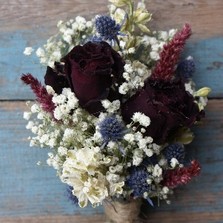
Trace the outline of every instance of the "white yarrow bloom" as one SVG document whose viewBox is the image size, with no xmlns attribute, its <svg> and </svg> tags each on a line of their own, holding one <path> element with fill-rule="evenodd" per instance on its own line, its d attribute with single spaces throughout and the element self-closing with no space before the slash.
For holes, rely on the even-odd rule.
<svg viewBox="0 0 223 223">
<path fill-rule="evenodd" d="M 64 104 L 66 101 L 66 96 L 62 94 L 58 95 L 55 94 L 52 99 L 53 103 L 59 105 L 60 104 Z"/>
<path fill-rule="evenodd" d="M 150 148 L 145 148 L 144 150 L 145 154 L 149 157 L 152 157 L 154 153 L 153 150 L 149 149 Z"/>
<path fill-rule="evenodd" d="M 36 55 L 39 57 L 43 57 L 45 55 L 45 51 L 41 48 L 38 48 L 36 51 Z"/>
<path fill-rule="evenodd" d="M 86 207 L 89 200 L 92 205 L 96 205 L 102 202 L 108 195 L 107 181 L 105 176 L 98 170 L 100 162 L 98 155 L 100 155 L 94 151 L 94 149 L 87 148 L 83 148 L 77 151 L 71 150 L 69 151 L 66 160 L 63 165 L 63 171 L 61 176 L 61 180 L 74 188 L 72 192 L 78 199 L 79 205 L 82 207 Z"/>
<path fill-rule="evenodd" d="M 186 81 L 185 86 L 185 90 L 188 91 L 192 96 L 194 94 L 194 90 L 192 86 L 191 82 L 189 82 L 187 83 Z"/>
<path fill-rule="evenodd" d="M 41 110 L 40 109 L 39 105 L 35 104 L 34 103 L 31 107 L 31 112 L 33 113 L 37 113 Z"/>
<path fill-rule="evenodd" d="M 25 53 L 23 54 L 28 56 L 31 55 L 34 50 L 32 47 L 26 47 L 23 53 Z"/>
<path fill-rule="evenodd" d="M 135 138 L 133 134 L 129 133 L 128 133 L 124 135 L 124 138 L 127 142 L 132 143 L 135 141 Z"/>
<path fill-rule="evenodd" d="M 46 89 L 48 94 L 53 95 L 55 94 L 55 92 L 53 88 L 51 86 L 47 85 L 46 84 Z"/>
<path fill-rule="evenodd" d="M 75 19 L 78 24 L 85 24 L 86 23 L 86 19 L 85 18 L 81 16 L 77 16 Z"/>
<path fill-rule="evenodd" d="M 27 125 L 26 124 L 26 129 L 32 129 L 33 125 L 34 127 L 34 122 L 33 121 L 29 121 Z"/>
<path fill-rule="evenodd" d="M 150 54 L 151 59 L 155 60 L 156 61 L 160 59 L 159 53 L 155 51 L 151 51 Z"/>
<path fill-rule="evenodd" d="M 35 134 L 39 134 L 38 133 L 39 130 L 37 126 L 34 126 L 31 128 L 31 132 Z"/>
<path fill-rule="evenodd" d="M 131 73 L 133 72 L 133 68 L 132 68 L 131 64 L 127 63 L 128 64 L 125 64 L 124 68 L 126 72 Z"/>
<path fill-rule="evenodd" d="M 110 101 L 106 99 L 101 101 L 102 105 L 107 111 L 108 112 L 114 114 L 118 109 L 119 111 L 120 106 L 120 102 L 119 100 L 115 100 L 112 102 L 110 102 Z"/>
<path fill-rule="evenodd" d="M 148 127 L 150 125 L 151 121 L 149 117 L 144 114 L 140 112 L 135 112 L 132 118 L 132 119 L 135 123 L 138 122 L 139 122 L 139 124 L 145 127 Z"/>
<path fill-rule="evenodd" d="M 169 31 L 169 37 L 171 40 L 176 33 L 177 33 L 177 29 L 172 29 L 170 30 Z"/>
<path fill-rule="evenodd" d="M 169 36 L 168 32 L 164 31 L 160 31 L 159 34 L 159 38 L 165 41 L 167 41 L 169 37 Z"/>
<path fill-rule="evenodd" d="M 171 167 L 174 168 L 178 165 L 179 165 L 179 161 L 175 158 L 172 158 L 170 162 Z"/>
<path fill-rule="evenodd" d="M 23 117 L 25 120 L 29 120 L 32 114 L 31 112 L 25 112 L 23 113 Z"/>
<path fill-rule="evenodd" d="M 60 107 L 57 107 L 55 108 L 53 114 L 54 112 L 54 118 L 58 120 L 61 120 L 63 116 L 63 112 L 62 114 Z"/>
<path fill-rule="evenodd" d="M 133 165 L 136 166 L 140 165 L 140 164 L 143 160 L 143 151 L 139 149 L 135 149 L 133 153 Z"/>
<path fill-rule="evenodd" d="M 128 92 L 129 88 L 129 87 L 128 83 L 124 82 L 123 84 L 119 86 L 119 93 L 124 95 Z"/>
<path fill-rule="evenodd" d="M 156 164 L 153 170 L 152 176 L 153 175 L 154 177 L 158 177 L 162 176 L 162 168 L 157 164 Z"/>
<path fill-rule="evenodd" d="M 68 149 L 64 147 L 60 146 L 58 149 L 58 153 L 60 156 L 64 156 L 67 155 Z"/>
</svg>

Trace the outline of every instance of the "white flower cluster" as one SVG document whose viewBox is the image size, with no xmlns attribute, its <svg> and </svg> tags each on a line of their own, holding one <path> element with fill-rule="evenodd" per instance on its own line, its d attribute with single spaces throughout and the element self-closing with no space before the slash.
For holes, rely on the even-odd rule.
<svg viewBox="0 0 223 223">
<path fill-rule="evenodd" d="M 102 105 L 106 110 L 108 113 L 109 114 L 113 114 L 117 112 L 120 108 L 120 102 L 119 100 L 115 100 L 112 102 L 110 102 L 110 101 L 106 99 L 101 101 Z"/>
<path fill-rule="evenodd" d="M 185 87 L 186 91 L 190 92 L 189 93 L 195 97 L 198 104 L 200 110 L 204 110 L 204 109 L 206 106 L 208 102 L 208 96 L 211 91 L 212 90 L 208 87 L 204 87 L 196 91 L 195 87 L 195 83 L 191 80 L 190 81 L 185 83 Z"/>
<path fill-rule="evenodd" d="M 152 62 L 156 61 L 160 59 L 159 56 L 160 51 L 162 50 L 164 45 L 171 40 L 177 31 L 176 29 L 172 29 L 168 31 L 160 31 L 158 32 L 154 31 L 152 36 L 146 35 L 143 36 L 141 40 L 147 49 L 147 51 L 149 47 L 149 51 L 150 53 L 148 55 L 143 52 L 142 53 L 143 57 L 149 61 Z"/>
<path fill-rule="evenodd" d="M 46 44 L 36 50 L 36 54 L 39 58 L 41 64 L 47 65 L 53 68 L 54 66 L 55 61 L 60 61 L 60 59 L 64 56 L 75 46 L 83 42 L 87 41 L 90 35 L 93 35 L 93 22 L 91 21 L 86 21 L 85 17 L 77 16 L 74 20 L 72 19 L 66 22 L 64 22 L 60 20 L 57 25 L 59 31 L 56 35 L 51 37 L 48 39 Z M 30 55 L 33 51 L 32 47 L 27 47 L 24 52 L 25 55 Z"/>
<path fill-rule="evenodd" d="M 148 78 L 151 74 L 151 70 L 149 70 L 147 66 L 139 61 L 135 60 L 132 62 L 128 60 L 127 60 L 125 65 L 124 68 L 125 70 L 123 74 L 123 78 L 126 80 L 119 86 L 119 93 L 124 95 L 128 94 L 128 96 L 129 96 L 133 95 L 136 91 L 144 86 L 144 82 L 146 78 Z"/>
<path fill-rule="evenodd" d="M 58 94 L 54 94 L 52 100 L 56 107 L 54 111 L 54 116 L 57 120 L 61 120 L 65 123 L 70 121 L 69 119 L 71 118 L 70 115 L 71 111 L 77 108 L 78 106 L 78 100 L 75 96 L 73 92 L 68 88 L 64 88 L 61 94 L 57 95 Z M 72 118 L 73 118 L 73 120 L 78 120 L 78 117 L 75 117 L 81 112 L 78 110 L 74 110 L 76 111 Z"/>
<path fill-rule="evenodd" d="M 86 148 L 86 147 L 79 150 L 70 150 L 63 165 L 62 173 L 60 177 L 62 182 L 66 183 L 74 188 L 72 192 L 78 199 L 80 207 L 85 207 L 89 201 L 94 205 L 101 203 L 108 195 L 108 191 L 106 178 L 104 174 L 103 175 L 103 170 L 100 170 L 101 166 L 100 160 L 102 160 L 101 155 L 98 149 L 93 147 L 94 148 Z"/>
</svg>

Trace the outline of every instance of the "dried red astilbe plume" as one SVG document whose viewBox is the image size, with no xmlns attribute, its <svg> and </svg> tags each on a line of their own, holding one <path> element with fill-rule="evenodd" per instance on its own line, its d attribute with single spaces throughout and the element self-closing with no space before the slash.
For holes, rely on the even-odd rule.
<svg viewBox="0 0 223 223">
<path fill-rule="evenodd" d="M 52 95 L 48 94 L 48 93 L 46 89 L 37 79 L 32 76 L 32 74 L 23 74 L 21 78 L 21 79 L 25 84 L 30 85 L 30 86 L 32 90 L 36 96 L 37 97 L 37 101 L 41 104 L 42 109 L 45 111 L 53 114 L 55 107 L 54 103 L 52 101 Z"/>
<path fill-rule="evenodd" d="M 189 24 L 185 24 L 182 30 L 176 33 L 171 41 L 165 45 L 164 45 L 163 49 L 160 54 L 160 59 L 157 63 L 156 66 L 152 72 L 151 78 L 155 80 L 157 79 L 160 80 L 171 80 L 172 77 L 175 70 L 175 67 L 179 59 L 181 53 L 184 47 L 186 40 L 190 37 L 191 33 L 191 28 Z"/>
<path fill-rule="evenodd" d="M 191 160 L 191 165 L 188 167 L 184 167 L 172 170 L 168 170 L 165 175 L 162 183 L 163 185 L 173 189 L 180 185 L 187 184 L 190 180 L 191 182 L 192 177 L 198 176 L 200 172 L 201 168 L 199 163 L 195 160 L 193 160 L 192 162 Z"/>
</svg>

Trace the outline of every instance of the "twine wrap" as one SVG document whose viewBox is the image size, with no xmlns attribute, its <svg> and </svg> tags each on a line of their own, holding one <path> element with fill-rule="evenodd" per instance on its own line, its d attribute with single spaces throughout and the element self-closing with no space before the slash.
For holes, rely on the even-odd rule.
<svg viewBox="0 0 223 223">
<path fill-rule="evenodd" d="M 133 223 L 137 222 L 138 216 L 140 212 L 141 202 L 142 204 L 141 199 L 137 199 L 127 202 L 118 202 L 120 201 L 104 202 L 103 204 L 106 217 L 106 223 Z"/>
</svg>

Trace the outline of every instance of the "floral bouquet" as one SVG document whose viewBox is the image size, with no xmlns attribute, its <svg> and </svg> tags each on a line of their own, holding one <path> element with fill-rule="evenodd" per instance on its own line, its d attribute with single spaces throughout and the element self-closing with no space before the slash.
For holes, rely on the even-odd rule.
<svg viewBox="0 0 223 223">
<path fill-rule="evenodd" d="M 82 207 L 86 207 L 89 203 L 94 207 L 104 203 L 106 213 L 113 222 L 133 222 L 139 213 L 141 200 L 145 198 L 151 206 L 158 201 L 163 200 L 169 203 L 169 196 L 176 187 L 188 183 L 191 179 L 199 174 L 201 167 L 197 160 L 189 161 L 185 159 L 186 147 L 194 138 L 190 128 L 204 117 L 204 109 L 210 89 L 206 87 L 196 91 L 192 76 L 195 71 L 195 64 L 191 55 L 184 60 L 181 55 L 186 41 L 191 36 L 191 27 L 186 23 L 181 30 L 159 31 L 150 31 L 147 24 L 151 19 L 151 15 L 147 10 L 143 1 L 137 3 L 132 0 L 110 0 L 109 15 L 99 15 L 88 21 L 82 17 L 78 16 L 73 20 L 66 22 L 59 21 L 58 25 L 59 33 L 51 37 L 43 47 L 36 50 L 36 54 L 40 59 L 40 63 L 47 65 L 44 86 L 30 74 L 24 74 L 21 78 L 24 83 L 30 86 L 36 97 L 36 102 L 29 104 L 30 112 L 24 112 L 24 118 L 29 120 L 26 128 L 31 130 L 33 134 L 30 138 L 30 146 L 47 147 L 52 149 L 46 163 L 56 169 L 58 176 L 62 182 L 68 184 L 72 194 L 72 198 Z M 34 49 L 27 47 L 24 52 L 27 56 Z"/>
</svg>

